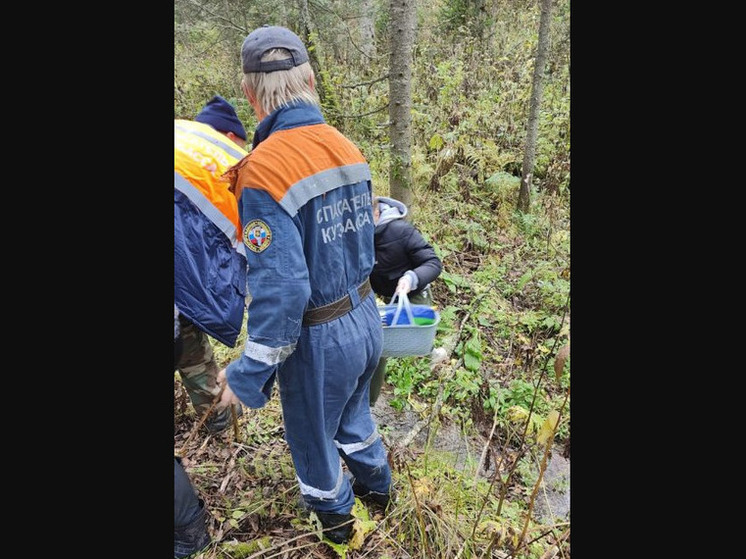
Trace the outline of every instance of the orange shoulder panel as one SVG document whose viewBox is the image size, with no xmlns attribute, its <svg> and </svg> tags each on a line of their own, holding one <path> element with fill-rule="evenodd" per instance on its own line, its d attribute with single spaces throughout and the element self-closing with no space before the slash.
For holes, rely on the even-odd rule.
<svg viewBox="0 0 746 559">
<path fill-rule="evenodd" d="M 242 188 L 258 188 L 266 190 L 276 202 L 280 202 L 290 188 L 301 180 L 326 170 L 347 165 L 367 162 L 357 147 L 337 130 L 328 124 L 317 124 L 285 130 L 276 131 L 254 149 L 247 158 L 234 168 L 237 173 L 234 194 L 238 199 Z"/>
</svg>

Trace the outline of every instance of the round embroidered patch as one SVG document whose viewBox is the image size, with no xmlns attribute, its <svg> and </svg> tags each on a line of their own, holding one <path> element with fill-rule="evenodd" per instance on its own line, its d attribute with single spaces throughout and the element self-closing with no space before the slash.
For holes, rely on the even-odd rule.
<svg viewBox="0 0 746 559">
<path fill-rule="evenodd" d="M 243 240 L 245 245 L 254 252 L 258 253 L 264 251 L 271 243 L 272 237 L 272 233 L 268 225 L 264 222 L 260 220 L 253 220 L 245 226 L 243 233 Z"/>
</svg>

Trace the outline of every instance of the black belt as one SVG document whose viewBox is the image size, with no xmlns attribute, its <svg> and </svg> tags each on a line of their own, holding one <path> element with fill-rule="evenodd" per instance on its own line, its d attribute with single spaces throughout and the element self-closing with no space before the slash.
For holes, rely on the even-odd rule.
<svg viewBox="0 0 746 559">
<path fill-rule="evenodd" d="M 322 324 L 331 321 L 344 315 L 351 311 L 353 307 L 349 294 L 333 302 L 319 307 L 306 310 L 303 319 L 303 326 L 310 326 Z M 371 286 L 368 278 L 357 288 L 360 302 L 371 293 Z"/>
</svg>

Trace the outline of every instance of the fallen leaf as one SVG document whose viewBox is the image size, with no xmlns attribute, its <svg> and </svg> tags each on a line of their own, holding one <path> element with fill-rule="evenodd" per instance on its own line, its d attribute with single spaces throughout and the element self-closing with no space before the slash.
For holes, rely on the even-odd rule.
<svg viewBox="0 0 746 559">
<path fill-rule="evenodd" d="M 543 423 L 537 435 L 537 442 L 540 444 L 545 444 L 555 430 L 559 419 L 559 413 L 555 410 L 551 410 L 546 419 Z"/>
<path fill-rule="evenodd" d="M 558 352 L 556 356 L 554 364 L 555 374 L 556 380 L 559 382 L 560 379 L 564 370 L 565 364 L 569 356 L 569 352 L 570 348 L 569 344 L 565 344 Z"/>
</svg>

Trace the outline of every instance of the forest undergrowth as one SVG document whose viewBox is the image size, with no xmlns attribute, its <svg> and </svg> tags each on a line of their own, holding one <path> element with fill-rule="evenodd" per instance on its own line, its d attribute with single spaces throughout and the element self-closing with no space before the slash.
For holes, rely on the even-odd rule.
<svg viewBox="0 0 746 559">
<path fill-rule="evenodd" d="M 473 22 L 466 18 L 460 31 L 445 24 L 456 21 L 451 11 L 464 3 L 441 1 L 420 12 L 414 57 L 411 220 L 430 242 L 443 262 L 443 272 L 431 287 L 441 318 L 434 345 L 446 348 L 449 359 L 433 367 L 425 358 L 390 359 L 381 407 L 387 418 L 413 417 L 404 432 L 384 432 L 399 500 L 386 514 L 357 503 L 355 538 L 345 547 L 321 539 L 315 519 L 300 512 L 294 469 L 284 438 L 278 393 L 261 410 L 245 409 L 235 426 L 214 437 L 201 429 L 176 372 L 174 380 L 174 447 L 208 507 L 212 543 L 197 559 L 345 557 L 474 559 L 520 557 L 539 559 L 570 558 L 570 516 L 548 520 L 535 514 L 546 466 L 558 452 L 570 459 L 570 217 L 569 2 L 555 1 L 551 51 L 546 72 L 530 211 L 516 211 L 538 21 L 535 2 L 487 2 L 494 16 L 491 35 L 465 31 Z M 324 78 L 337 97 L 324 106 L 326 118 L 357 143 L 372 167 L 374 195 L 389 195 L 387 112 L 371 112 L 387 104 L 386 81 L 373 81 L 387 72 L 385 55 L 366 65 L 356 63 L 333 28 L 329 13 L 313 12 Z M 175 3 L 175 118 L 191 118 L 211 95 L 221 94 L 234 103 L 249 133 L 257 123 L 240 93 L 237 54 L 243 33 L 224 24 L 243 3 L 226 2 L 220 19 L 195 9 L 195 3 Z M 437 449 L 437 440 L 448 428 L 457 429 L 476 451 L 459 462 Z M 268 22 L 292 26 L 297 13 L 288 8 L 279 22 L 269 3 L 252 3 L 248 25 Z M 246 331 L 233 349 L 214 342 L 215 355 L 221 367 L 241 355 Z M 375 27 L 383 37 L 388 16 L 381 10 Z"/>
<path fill-rule="evenodd" d="M 569 219 L 559 211 L 556 196 L 537 195 L 534 221 L 515 217 L 500 227 L 482 226 L 480 237 L 453 233 L 452 221 L 446 218 L 452 203 L 444 202 L 428 219 L 422 211 L 413 216 L 444 262 L 444 272 L 432 287 L 442 318 L 435 345 L 447 348 L 450 359 L 432 368 L 426 358 L 391 359 L 383 397 L 391 415 L 415 411 L 419 421 L 411 429 L 427 430 L 434 440 L 442 425 L 454 425 L 481 450 L 479 457 L 455 469 L 453 459 L 423 445 L 412 444 L 414 434 L 402 433 L 388 448 L 400 499 L 389 516 L 373 509 L 360 514 L 357 539 L 341 552 L 327 540 L 321 541 L 314 522 L 300 514 L 294 471 L 284 439 L 278 394 L 262 410 L 247 410 L 237 423 L 238 429 L 213 437 L 194 429 L 198 421 L 175 375 L 175 445 L 212 513 L 213 548 L 201 558 L 266 557 L 475 557 L 541 557 L 555 549 L 569 558 L 569 517 L 548 525 L 532 517 L 544 452 L 564 452 L 569 459 L 570 435 L 569 362 L 556 359 L 561 349 L 569 344 Z M 238 357 L 246 332 L 234 349 L 215 343 L 215 352 L 221 366 Z M 477 223 L 487 224 L 496 214 L 486 214 Z"/>
</svg>

